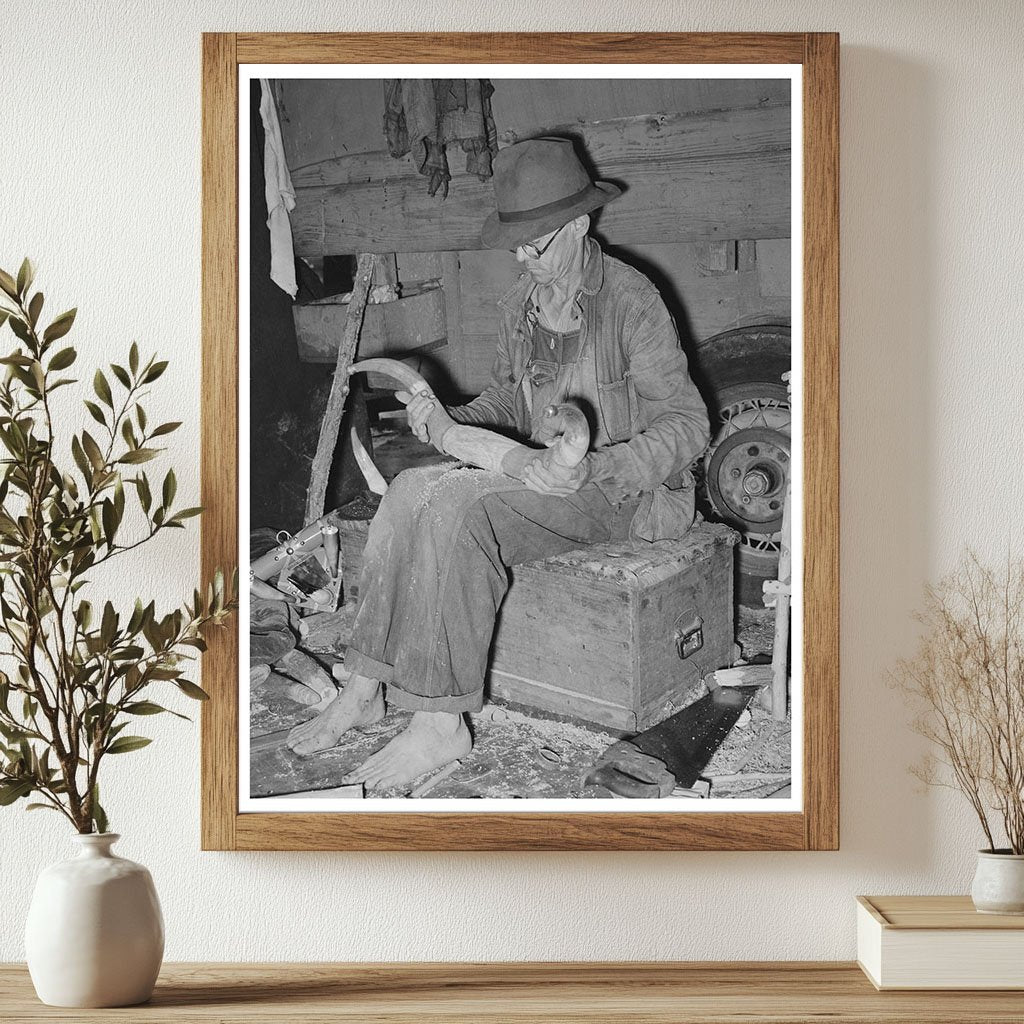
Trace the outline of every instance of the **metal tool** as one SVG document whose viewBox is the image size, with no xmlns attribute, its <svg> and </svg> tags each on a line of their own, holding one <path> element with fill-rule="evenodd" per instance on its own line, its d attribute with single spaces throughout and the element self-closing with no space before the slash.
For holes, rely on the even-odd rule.
<svg viewBox="0 0 1024 1024">
<path fill-rule="evenodd" d="M 256 596 L 295 603 L 301 608 L 317 611 L 332 611 L 336 609 L 341 592 L 340 547 L 337 525 L 325 517 L 312 522 L 293 536 L 282 530 L 278 535 L 278 545 L 251 563 L 249 575 L 250 589 Z M 323 581 L 324 585 L 305 589 L 291 578 L 302 563 L 314 557 L 328 578 Z"/>
<path fill-rule="evenodd" d="M 714 753 L 725 739 L 757 691 L 757 687 L 720 687 L 660 723 L 633 737 L 613 743 L 601 756 L 584 781 L 586 787 L 592 787 L 591 795 L 600 795 L 601 789 L 609 794 L 632 798 L 665 798 L 677 787 L 692 788 Z"/>
</svg>

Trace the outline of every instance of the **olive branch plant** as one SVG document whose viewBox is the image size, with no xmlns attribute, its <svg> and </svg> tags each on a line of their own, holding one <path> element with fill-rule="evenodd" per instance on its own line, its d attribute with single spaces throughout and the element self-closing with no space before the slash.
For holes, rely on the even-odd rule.
<svg viewBox="0 0 1024 1024">
<path fill-rule="evenodd" d="M 915 616 L 923 628 L 915 655 L 898 663 L 893 679 L 918 709 L 912 728 L 938 746 L 938 757 L 930 753 L 910 771 L 924 783 L 958 790 L 966 797 L 979 820 L 991 852 L 996 852 L 1001 830 L 1012 854 L 1024 854 L 1024 560 L 1008 558 L 1005 570 L 992 570 L 969 551 L 960 566 L 926 591 L 923 610 Z"/>
<path fill-rule="evenodd" d="M 167 469 L 157 494 L 143 466 L 163 451 L 155 443 L 181 426 L 177 421 L 150 425 L 141 402 L 168 362 L 142 358 L 133 342 L 125 364 L 109 364 L 109 375 L 97 368 L 91 384 L 96 396 L 83 402 L 96 427 L 61 438 L 51 399 L 55 391 L 78 381 L 64 374 L 78 359 L 74 347 L 56 345 L 71 330 L 77 310 L 63 312 L 42 329 L 43 293 L 31 292 L 35 270 L 27 258 L 15 276 L 0 270 L 0 329 L 6 321 L 18 343 L 0 362 L 0 623 L 0 676 L 0 806 L 37 796 L 28 809 L 50 808 L 64 815 L 80 833 L 108 831 L 107 816 L 100 802 L 99 775 L 104 758 L 137 750 L 152 742 L 148 737 L 124 733 L 134 719 L 165 713 L 187 718 L 149 698 L 158 685 L 169 686 L 198 701 L 208 695 L 184 674 L 206 646 L 203 635 L 207 627 L 224 624 L 235 606 L 237 572 L 226 585 L 223 571 L 179 608 L 158 615 L 154 601 L 136 600 L 130 612 L 122 614 L 109 599 L 95 606 L 86 597 L 90 573 L 200 514 L 199 507 L 174 508 L 177 484 L 173 469 Z M 126 493 L 135 492 L 128 518 L 145 524 L 132 533 L 126 527 Z M 70 461 L 58 451 L 61 440 L 70 449 Z"/>
</svg>

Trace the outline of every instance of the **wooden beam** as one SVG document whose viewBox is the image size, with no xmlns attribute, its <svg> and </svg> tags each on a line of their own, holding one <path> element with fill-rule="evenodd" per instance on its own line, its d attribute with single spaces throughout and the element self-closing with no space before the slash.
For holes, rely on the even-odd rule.
<svg viewBox="0 0 1024 1024">
<path fill-rule="evenodd" d="M 621 118 L 544 130 L 576 139 L 598 176 L 622 185 L 625 194 L 600 212 L 599 232 L 614 245 L 656 240 L 661 242 L 790 236 L 790 107 L 786 103 L 695 114 L 666 114 Z M 481 225 L 494 208 L 492 184 L 465 173 L 454 174 L 446 201 L 427 195 L 424 181 L 407 158 L 395 159 L 384 151 L 330 159 L 292 171 L 298 201 L 291 220 L 297 253 L 308 257 L 366 251 L 479 249 Z"/>
</svg>

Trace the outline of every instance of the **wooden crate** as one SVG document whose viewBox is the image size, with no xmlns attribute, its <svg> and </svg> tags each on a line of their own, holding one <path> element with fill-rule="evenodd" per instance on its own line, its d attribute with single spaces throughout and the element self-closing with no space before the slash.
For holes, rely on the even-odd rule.
<svg viewBox="0 0 1024 1024">
<path fill-rule="evenodd" d="M 734 642 L 733 555 L 736 533 L 723 525 L 701 523 L 680 540 L 651 544 L 610 543 L 595 545 L 513 568 L 511 585 L 499 613 L 487 682 L 489 695 L 626 733 L 649 727 L 689 701 L 702 676 L 732 663 Z M 356 594 L 367 524 L 363 521 L 339 520 L 347 600 Z M 677 636 L 691 635 L 684 658 L 677 652 Z M 700 647 L 690 650 L 698 640 L 692 632 L 699 626 Z"/>
<path fill-rule="evenodd" d="M 733 549 L 737 534 L 725 526 L 704 523 L 693 528 L 684 539 L 653 544 L 605 543 L 514 567 L 511 586 L 499 614 L 488 678 L 490 695 L 629 733 L 649 727 L 689 701 L 703 676 L 733 660 Z M 681 657 L 676 644 L 686 647 Z"/>
</svg>

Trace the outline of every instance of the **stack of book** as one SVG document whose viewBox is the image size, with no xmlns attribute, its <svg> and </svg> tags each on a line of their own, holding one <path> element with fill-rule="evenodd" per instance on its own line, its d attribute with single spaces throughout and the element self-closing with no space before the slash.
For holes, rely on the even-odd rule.
<svg viewBox="0 0 1024 1024">
<path fill-rule="evenodd" d="M 969 896 L 858 896 L 857 921 L 858 962 L 877 989 L 1024 989 L 1024 915 L 994 915 L 977 913 Z"/>
</svg>

